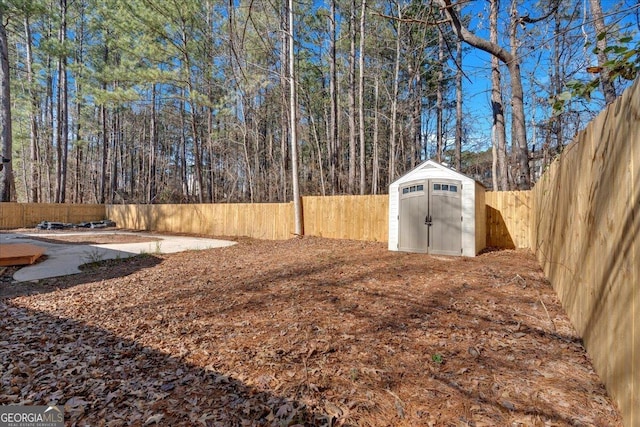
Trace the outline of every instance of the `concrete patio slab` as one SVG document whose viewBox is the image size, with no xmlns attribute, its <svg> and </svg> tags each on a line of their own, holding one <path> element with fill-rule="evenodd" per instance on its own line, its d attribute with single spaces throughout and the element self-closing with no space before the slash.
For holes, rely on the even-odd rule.
<svg viewBox="0 0 640 427">
<path fill-rule="evenodd" d="M 39 246 L 44 248 L 47 259 L 37 264 L 25 267 L 17 271 L 12 278 L 19 282 L 31 281 L 80 273 L 79 267 L 84 264 L 104 260 L 126 258 L 142 254 L 163 254 L 180 252 L 190 250 L 200 250 L 224 247 L 234 245 L 235 242 L 216 239 L 200 238 L 184 236 L 171 236 L 155 234 L 135 233 L 115 231 L 106 231 L 102 232 L 58 233 L 53 234 L 33 233 L 6 233 L 0 234 L 0 244 L 21 243 L 27 243 Z M 42 241 L 34 238 L 58 238 L 62 236 L 80 235 L 88 237 L 99 234 L 129 234 L 138 237 L 147 237 L 156 241 L 134 243 L 86 244 L 61 244 Z"/>
</svg>

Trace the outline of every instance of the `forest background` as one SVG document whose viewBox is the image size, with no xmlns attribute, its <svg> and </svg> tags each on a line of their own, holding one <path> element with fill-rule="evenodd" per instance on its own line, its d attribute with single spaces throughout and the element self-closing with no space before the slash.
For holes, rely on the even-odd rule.
<svg viewBox="0 0 640 427">
<path fill-rule="evenodd" d="M 290 201 L 296 185 L 302 195 L 385 194 L 389 184 L 428 157 L 444 162 L 497 190 L 528 189 L 563 146 L 637 76 L 639 57 L 640 6 L 636 0 L 501 0 L 423 0 L 339 0 L 315 1 L 249 0 L 0 0 L 2 170 L 0 174 L 0 200 L 31 202 L 108 203 L 279 202 Z"/>
</svg>

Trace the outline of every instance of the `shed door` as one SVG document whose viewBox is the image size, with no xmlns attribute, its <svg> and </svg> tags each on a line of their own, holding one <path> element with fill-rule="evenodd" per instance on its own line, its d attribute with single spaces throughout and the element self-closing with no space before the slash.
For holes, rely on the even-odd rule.
<svg viewBox="0 0 640 427">
<path fill-rule="evenodd" d="M 461 226 L 461 181 L 438 179 L 413 182 L 400 186 L 399 233 L 398 249 L 401 251 L 448 255 L 460 255 L 462 251 Z"/>
<path fill-rule="evenodd" d="M 421 181 L 407 184 L 399 188 L 400 194 L 399 225 L 399 236 L 398 247 L 400 251 L 415 252 L 428 252 L 428 227 L 426 221 L 428 214 L 428 185 L 427 181 Z"/>
<path fill-rule="evenodd" d="M 429 253 L 447 255 L 460 255 L 462 251 L 461 227 L 462 223 L 461 194 L 461 182 L 452 180 L 430 180 L 429 211 L 431 224 L 429 232 Z"/>
</svg>

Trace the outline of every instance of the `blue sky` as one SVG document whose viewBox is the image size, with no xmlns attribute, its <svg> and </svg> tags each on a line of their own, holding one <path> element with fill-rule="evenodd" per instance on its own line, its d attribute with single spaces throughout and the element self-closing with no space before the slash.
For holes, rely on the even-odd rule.
<svg viewBox="0 0 640 427">
<path fill-rule="evenodd" d="M 490 101 L 490 55 L 477 49 L 468 47 L 463 60 L 463 68 L 469 78 L 463 80 L 465 116 L 473 130 L 474 137 L 479 142 L 490 141 L 490 122 L 491 118 Z M 615 23 L 636 33 L 637 41 L 639 26 L 637 13 L 639 5 L 637 0 L 601 0 L 603 10 L 607 24 Z M 544 84 L 548 74 L 545 63 L 550 53 L 547 45 L 543 43 L 532 48 L 528 46 L 520 50 L 524 85 L 529 85 L 528 73 Z M 488 39 L 488 0 L 473 0 L 463 9 L 463 13 L 469 14 L 472 18 L 469 29 L 481 37 Z M 576 24 L 576 31 L 584 32 L 589 43 L 593 42 L 593 30 L 587 0 L 575 3 L 580 13 L 580 19 L 584 21 Z M 529 125 L 548 116 L 550 110 L 541 107 L 534 108 L 530 105 L 525 105 Z M 530 12 L 532 17 L 539 16 L 540 12 L 531 6 L 538 2 L 524 1 L 519 9 L 520 14 Z M 499 25 L 501 34 L 506 31 L 506 17 L 502 17 Z M 595 65 L 595 56 L 591 54 L 592 47 L 584 48 L 584 53 L 591 56 Z M 508 0 L 502 0 L 502 11 L 508 6 Z M 508 49 L 508 40 L 500 42 L 502 46 Z M 537 70 L 531 63 L 542 63 Z M 509 75 L 504 68 L 503 73 L 503 80 Z M 545 23 L 541 23 L 539 29 L 544 32 Z M 529 136 L 530 146 L 533 141 L 531 132 Z M 542 38 L 550 44 L 551 38 Z M 582 23 L 585 28 L 580 28 Z"/>
</svg>

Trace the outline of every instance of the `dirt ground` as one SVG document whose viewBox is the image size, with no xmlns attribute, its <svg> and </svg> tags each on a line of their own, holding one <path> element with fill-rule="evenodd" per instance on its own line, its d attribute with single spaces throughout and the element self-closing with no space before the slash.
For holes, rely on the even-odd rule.
<svg viewBox="0 0 640 427">
<path fill-rule="evenodd" d="M 237 245 L 225 248 L 158 256 L 145 255 L 95 266 L 84 273 L 26 285 L 2 283 L 0 311 L 0 404 L 64 404 L 68 425 L 117 426 L 131 425 L 206 426 L 621 426 L 621 419 L 595 372 L 583 347 L 532 255 L 526 251 L 493 251 L 471 259 L 388 252 L 385 244 L 312 238 L 276 242 L 241 239 Z"/>
<path fill-rule="evenodd" d="M 63 244 L 101 244 L 124 243 L 137 243 L 159 241 L 162 239 L 151 237 L 148 235 L 122 234 L 110 232 L 105 230 L 115 231 L 115 229 L 108 228 L 103 231 L 97 231 L 93 229 L 77 228 L 78 229 L 54 230 L 48 230 L 26 229 L 13 230 L 12 232 L 23 232 L 29 234 L 28 239 L 52 243 Z M 0 237 L 4 232 L 0 231 Z"/>
</svg>

